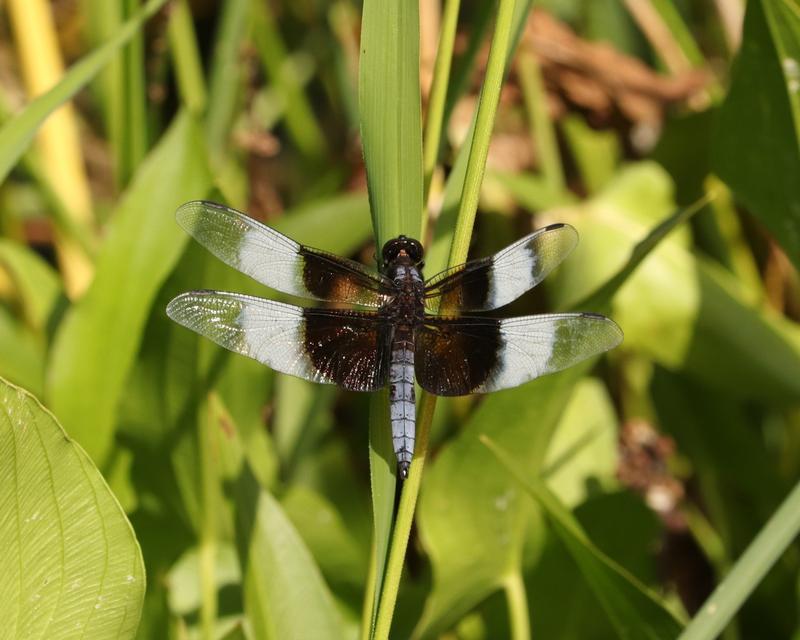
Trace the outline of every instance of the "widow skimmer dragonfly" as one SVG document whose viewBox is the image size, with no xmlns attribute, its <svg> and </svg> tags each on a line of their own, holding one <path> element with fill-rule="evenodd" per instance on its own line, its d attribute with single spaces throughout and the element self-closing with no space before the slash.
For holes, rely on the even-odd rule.
<svg viewBox="0 0 800 640">
<path fill-rule="evenodd" d="M 273 289 L 297 296 L 373 309 L 365 310 L 301 307 L 225 291 L 192 291 L 178 295 L 167 306 L 168 317 L 230 350 L 252 358 L 276 370 L 314 382 L 335 384 L 351 391 L 372 392 L 388 385 L 393 444 L 401 477 L 405 478 L 413 455 L 415 435 L 415 379 L 424 390 L 437 395 L 454 396 L 505 389 L 562 369 L 619 345 L 623 333 L 612 320 L 594 313 L 547 314 L 503 319 L 464 315 L 460 312 L 480 312 L 503 307 L 539 283 L 577 245 L 577 232 L 567 224 L 553 224 L 526 236 L 492 256 L 462 264 L 422 281 L 423 251 L 420 242 L 402 235 L 385 243 L 377 274 L 359 263 L 300 244 L 240 212 L 212 202 L 192 201 L 177 209 L 176 220 L 192 236 L 225 263 Z M 431 313 L 441 305 L 448 315 Z"/>
</svg>

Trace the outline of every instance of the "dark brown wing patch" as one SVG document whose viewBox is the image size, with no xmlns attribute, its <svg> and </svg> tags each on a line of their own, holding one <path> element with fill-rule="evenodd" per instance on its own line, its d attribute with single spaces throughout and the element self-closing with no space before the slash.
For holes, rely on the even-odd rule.
<svg viewBox="0 0 800 640">
<path fill-rule="evenodd" d="M 301 245 L 299 252 L 302 268 L 302 277 L 304 288 L 312 298 L 322 300 L 337 301 L 364 306 L 381 307 L 393 292 L 393 283 L 382 275 L 370 272 L 359 263 Z"/>
<path fill-rule="evenodd" d="M 454 318 L 430 317 L 417 329 L 415 349 L 415 370 L 417 381 L 425 390 L 437 395 L 446 396 L 466 395 L 481 387 L 497 367 L 501 347 L 498 321 L 487 319 Z"/>
<path fill-rule="evenodd" d="M 313 367 L 323 379 L 350 390 L 359 391 L 373 391 L 385 386 L 388 373 L 390 350 L 390 327 L 388 322 L 378 314 L 307 308 L 303 310 L 304 350 Z"/>
<path fill-rule="evenodd" d="M 488 309 L 492 258 L 484 258 L 456 266 L 434 277 L 427 283 L 425 293 L 426 302 L 436 304 L 445 311 Z"/>
</svg>

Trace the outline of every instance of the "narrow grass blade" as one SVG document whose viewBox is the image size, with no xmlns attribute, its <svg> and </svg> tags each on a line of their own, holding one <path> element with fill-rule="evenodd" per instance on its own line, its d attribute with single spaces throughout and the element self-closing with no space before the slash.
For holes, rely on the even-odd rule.
<svg viewBox="0 0 800 640">
<path fill-rule="evenodd" d="M 443 126 L 445 105 L 450 78 L 450 73 L 460 4 L 460 0 L 446 0 L 437 54 L 425 127 L 423 162 L 424 166 L 424 198 L 426 202 L 430 183 L 437 161 L 441 144 L 441 135 Z"/>
<path fill-rule="evenodd" d="M 776 511 L 723 581 L 714 591 L 681 635 L 679 640 L 712 640 L 718 637 L 748 597 L 800 532 L 800 483 L 798 483 L 786 499 Z"/>
<path fill-rule="evenodd" d="M 105 640 L 134 638 L 141 613 L 145 586 L 142 558 L 134 533 L 120 506 L 99 472 L 84 451 L 68 438 L 53 416 L 33 397 L 25 391 L 0 380 L 0 548 L 4 549 L 0 557 L 0 609 L 5 637 L 62 639 L 80 637 Z"/>
<path fill-rule="evenodd" d="M 28 147 L 41 124 L 55 109 L 71 98 L 91 80 L 136 33 L 144 22 L 165 4 L 166 0 L 150 0 L 147 4 L 125 23 L 113 38 L 71 67 L 65 74 L 61 82 L 46 93 L 35 99 L 19 114 L 6 123 L 0 130 L 0 182 L 4 181 L 11 170 Z"/>
<path fill-rule="evenodd" d="M 518 75 L 532 134 L 531 141 L 539 159 L 540 171 L 551 193 L 555 195 L 564 193 L 566 182 L 554 124 L 550 117 L 548 98 L 538 59 L 534 53 L 522 50 L 518 60 Z"/>
<path fill-rule="evenodd" d="M 511 41 L 513 21 L 516 4 L 514 0 L 500 0 L 494 34 L 487 64 L 486 76 L 481 90 L 475 124 L 475 129 L 469 152 L 469 157 L 459 211 L 450 254 L 450 265 L 458 264 L 466 260 L 478 205 L 478 201 L 493 127 Z"/>
<path fill-rule="evenodd" d="M 216 36 L 209 81 L 208 111 L 206 121 L 207 140 L 211 159 L 227 155 L 230 132 L 242 94 L 244 70 L 240 60 L 241 52 L 241 44 L 247 32 L 250 0 L 228 0 L 221 5 L 218 32 Z"/>
<path fill-rule="evenodd" d="M 620 638 L 633 640 L 644 638 L 651 640 L 673 640 L 681 630 L 681 624 L 656 596 L 633 576 L 607 556 L 590 541 L 578 522 L 569 511 L 541 480 L 528 478 L 510 456 L 485 435 L 481 440 L 527 493 L 543 508 L 556 534 L 572 556 L 593 592 L 605 609 Z"/>
<path fill-rule="evenodd" d="M 190 8 L 187 0 L 179 0 L 174 3 L 170 16 L 169 31 L 169 39 L 182 103 L 191 113 L 200 115 L 205 109 L 206 103 L 206 91 L 201 60 Z"/>
<path fill-rule="evenodd" d="M 530 640 L 531 636 L 530 625 L 530 617 L 528 607 L 527 595 L 523 578 L 519 571 L 514 571 L 505 581 L 504 588 L 506 599 L 508 605 L 512 640 Z"/>
<path fill-rule="evenodd" d="M 447 261 L 460 209 L 466 174 L 475 132 L 475 122 L 476 112 L 464 142 L 458 150 L 455 161 L 446 183 L 441 212 L 435 226 L 433 242 L 426 249 L 426 262 L 428 273 L 436 273 L 454 264 Z M 516 4 L 512 21 L 511 34 L 515 34 L 506 51 L 506 68 L 510 62 L 518 43 L 531 6 L 530 0 L 519 0 Z M 451 110 L 450 101 L 461 94 L 461 82 L 456 76 L 458 72 L 454 70 L 451 86 L 448 90 L 448 104 L 445 109 L 444 121 L 446 126 Z M 482 35 L 485 28 L 484 20 L 488 19 L 481 15 L 478 20 L 477 33 L 472 34 L 476 40 L 475 49 L 482 41 Z M 471 60 L 460 72 L 468 74 L 475 60 Z M 481 12 L 486 7 L 491 8 L 491 3 L 482 4 Z M 475 54 L 470 50 L 465 57 Z"/>
</svg>

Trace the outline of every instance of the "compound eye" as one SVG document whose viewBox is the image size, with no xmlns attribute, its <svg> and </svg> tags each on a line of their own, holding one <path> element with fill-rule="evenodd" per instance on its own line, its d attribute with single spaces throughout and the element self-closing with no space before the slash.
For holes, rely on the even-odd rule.
<svg viewBox="0 0 800 640">
<path fill-rule="evenodd" d="M 421 244 L 415 240 L 408 240 L 407 252 L 409 256 L 415 263 L 421 261 L 423 253 Z"/>
<path fill-rule="evenodd" d="M 390 262 L 396 255 L 397 251 L 396 244 L 396 240 L 390 240 L 383 246 L 382 253 L 382 258 L 384 263 Z"/>
</svg>

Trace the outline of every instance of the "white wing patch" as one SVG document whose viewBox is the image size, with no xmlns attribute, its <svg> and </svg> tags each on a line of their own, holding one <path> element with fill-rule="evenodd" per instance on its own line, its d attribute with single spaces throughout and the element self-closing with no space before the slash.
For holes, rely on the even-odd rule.
<svg viewBox="0 0 800 640">
<path fill-rule="evenodd" d="M 276 370 L 317 382 L 326 382 L 320 372 L 311 365 L 304 349 L 303 320 L 303 308 L 271 301 L 264 301 L 260 304 L 243 304 L 236 322 L 243 331 L 244 345 L 248 356 Z"/>
<path fill-rule="evenodd" d="M 237 254 L 238 265 L 234 265 L 239 271 L 272 288 L 296 295 L 302 296 L 306 294 L 305 287 L 293 285 L 302 283 L 302 259 L 299 253 L 301 245 L 265 226 L 257 228 L 248 229 L 242 236 Z"/>
<path fill-rule="evenodd" d="M 538 258 L 530 243 L 530 237 L 521 240 L 494 256 L 492 262 L 492 272 L 489 281 L 488 301 L 492 308 L 499 308 L 514 300 L 534 287 L 541 278 L 537 278 L 537 266 Z"/>
<path fill-rule="evenodd" d="M 560 371 L 590 357 L 612 349 L 622 342 L 623 334 L 619 327 L 610 319 L 597 314 L 577 313 L 573 314 L 557 314 L 511 318 L 499 322 L 500 345 L 497 363 L 487 380 L 475 390 L 485 392 L 514 387 L 546 374 Z"/>
<path fill-rule="evenodd" d="M 256 360 L 278 371 L 318 382 L 327 382 L 312 365 L 303 348 L 303 308 L 240 294 L 211 291 L 197 291 L 179 295 L 168 304 L 167 313 L 176 322 L 212 340 L 223 347 Z"/>
</svg>

